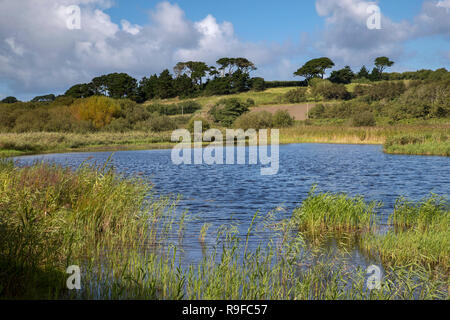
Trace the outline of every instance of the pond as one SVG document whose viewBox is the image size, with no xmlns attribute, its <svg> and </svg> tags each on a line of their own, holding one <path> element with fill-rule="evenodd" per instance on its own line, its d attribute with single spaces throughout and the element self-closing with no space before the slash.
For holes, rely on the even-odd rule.
<svg viewBox="0 0 450 320">
<path fill-rule="evenodd" d="M 271 176 L 262 176 L 259 165 L 173 165 L 171 159 L 171 150 L 127 151 L 117 152 L 112 155 L 110 162 L 118 171 L 128 175 L 138 175 L 150 181 L 154 186 L 154 190 L 160 195 L 183 195 L 177 207 L 178 212 L 188 211 L 195 219 L 189 223 L 183 245 L 189 261 L 197 260 L 201 255 L 202 250 L 198 240 L 200 229 L 204 223 L 211 223 L 211 230 L 232 221 L 240 224 L 240 233 L 245 233 L 256 211 L 264 214 L 274 209 L 280 218 L 288 218 L 307 196 L 312 186 L 317 185 L 318 191 L 329 192 L 344 192 L 350 195 L 362 195 L 368 200 L 382 201 L 384 205 L 380 212 L 383 223 L 387 221 L 388 215 L 392 212 L 397 197 L 404 196 L 411 200 L 419 200 L 433 193 L 448 197 L 450 188 L 450 159 L 446 157 L 408 156 L 383 154 L 381 146 L 366 145 L 292 144 L 280 146 L 279 173 Z M 77 167 L 86 160 L 90 163 L 103 164 L 111 155 L 111 151 L 98 153 L 82 153 L 54 154 L 22 157 L 14 158 L 21 164 L 29 164 L 35 161 L 49 161 L 73 167 Z M 212 243 L 215 237 L 211 236 L 206 241 Z"/>
</svg>

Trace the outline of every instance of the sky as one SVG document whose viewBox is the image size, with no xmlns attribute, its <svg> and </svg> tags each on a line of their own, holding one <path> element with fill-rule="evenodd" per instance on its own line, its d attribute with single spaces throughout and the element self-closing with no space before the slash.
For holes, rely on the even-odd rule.
<svg viewBox="0 0 450 320">
<path fill-rule="evenodd" d="M 326 56 L 335 61 L 336 69 L 349 65 L 356 72 L 364 65 L 372 69 L 374 59 L 379 56 L 387 56 L 396 62 L 391 71 L 401 72 L 422 69 L 450 68 L 450 0 L 280 0 L 276 1 L 250 0 L 180 0 L 176 1 L 140 0 L 0 0 L 0 99 L 11 95 L 23 100 L 50 93 L 61 94 L 74 84 L 89 82 L 93 77 L 114 72 L 125 72 L 138 79 L 172 68 L 179 61 L 204 61 L 211 65 L 221 57 L 245 57 L 254 62 L 259 69 L 251 75 L 263 77 L 267 80 L 294 80 L 293 73 L 309 59 Z M 374 4 L 380 9 L 380 28 L 368 28 L 367 21 L 373 21 L 374 11 L 366 11 Z M 74 5 L 80 9 L 80 19 L 76 20 Z"/>
</svg>

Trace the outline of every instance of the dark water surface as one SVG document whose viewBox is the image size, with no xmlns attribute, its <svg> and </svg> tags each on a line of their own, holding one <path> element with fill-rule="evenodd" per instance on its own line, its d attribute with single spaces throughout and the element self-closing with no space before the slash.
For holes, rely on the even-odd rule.
<svg viewBox="0 0 450 320">
<path fill-rule="evenodd" d="M 299 205 L 313 185 L 317 184 L 319 191 L 345 192 L 351 195 L 362 195 L 368 200 L 383 201 L 384 207 L 380 212 L 384 222 L 391 212 L 398 197 L 404 196 L 412 200 L 419 200 L 433 192 L 440 195 L 448 197 L 450 188 L 450 159 L 446 157 L 404 156 L 383 154 L 381 146 L 363 145 L 295 144 L 280 146 L 280 163 L 278 175 L 262 176 L 259 165 L 173 165 L 171 159 L 171 150 L 127 151 L 114 153 L 110 163 L 119 171 L 128 175 L 138 174 L 152 182 L 159 194 L 183 195 L 178 207 L 180 212 L 186 209 L 197 218 L 187 228 L 191 233 L 185 246 L 192 251 L 189 255 L 194 259 L 198 256 L 199 245 L 197 239 L 202 225 L 207 222 L 212 224 L 211 230 L 218 226 L 233 220 L 242 223 L 242 231 L 245 231 L 256 211 L 263 213 L 276 209 L 281 218 L 290 216 L 293 209 Z M 89 163 L 103 164 L 111 154 L 109 151 L 99 153 L 82 153 L 56 154 L 21 157 L 15 159 L 22 164 L 28 164 L 37 160 L 49 161 L 69 166 L 76 167 L 91 157 Z"/>
</svg>

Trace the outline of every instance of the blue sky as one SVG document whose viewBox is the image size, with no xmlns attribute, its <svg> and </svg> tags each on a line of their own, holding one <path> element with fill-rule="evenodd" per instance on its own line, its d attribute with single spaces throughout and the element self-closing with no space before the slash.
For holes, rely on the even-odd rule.
<svg viewBox="0 0 450 320">
<path fill-rule="evenodd" d="M 450 68 L 450 0 L 382 0 L 373 2 L 368 0 L 289 0 L 282 1 L 230 0 L 225 1 L 191 0 L 166 1 L 160 0 L 1 0 L 0 5 L 0 97 L 13 95 L 25 100 L 41 94 L 62 93 L 73 84 L 88 82 L 95 76 L 112 72 L 126 72 L 138 79 L 173 67 L 178 61 L 198 60 L 213 64 L 219 58 L 225 56 L 244 56 L 256 63 L 258 69 L 253 76 L 261 76 L 269 80 L 292 80 L 294 72 L 307 60 L 323 56 L 330 57 L 339 68 L 349 64 L 356 72 L 363 64 L 371 68 L 375 57 L 383 55 L 388 56 L 396 62 L 391 71 L 406 71 L 422 69 Z M 365 26 L 369 15 L 366 10 L 371 4 L 377 4 L 381 11 L 381 30 L 370 30 Z M 72 31 L 67 28 L 67 8 L 71 5 L 79 5 L 81 12 L 81 28 Z"/>
<path fill-rule="evenodd" d="M 325 21 L 317 14 L 314 0 L 282 0 L 272 1 L 250 0 L 228 0 L 224 1 L 200 0 L 180 0 L 175 2 L 185 11 L 187 18 L 195 21 L 203 19 L 206 15 L 211 14 L 221 21 L 228 21 L 234 24 L 237 35 L 244 40 L 255 41 L 280 41 L 297 38 L 300 32 L 313 32 L 323 27 Z M 148 22 L 148 12 L 154 8 L 160 1 L 154 0 L 116 0 L 114 6 L 106 11 L 110 14 L 113 21 L 119 23 L 122 18 L 138 24 L 144 24 Z M 404 19 L 411 19 L 420 12 L 423 0 L 382 0 L 378 2 L 383 13 L 397 21 Z"/>
</svg>

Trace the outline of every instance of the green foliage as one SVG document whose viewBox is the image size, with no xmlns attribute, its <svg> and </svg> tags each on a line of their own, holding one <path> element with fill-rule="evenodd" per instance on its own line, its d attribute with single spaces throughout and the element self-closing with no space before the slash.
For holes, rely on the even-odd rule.
<svg viewBox="0 0 450 320">
<path fill-rule="evenodd" d="M 148 120 L 139 122 L 136 124 L 134 128 L 138 130 L 147 131 L 149 130 L 153 132 L 159 132 L 172 131 L 176 129 L 177 128 L 177 124 L 173 119 L 168 116 L 164 115 L 161 115 L 157 113 L 155 113 L 151 115 L 151 116 Z"/>
<path fill-rule="evenodd" d="M 274 88 L 293 87 L 305 87 L 309 84 L 305 81 L 265 81 L 265 84 L 266 88 Z"/>
<path fill-rule="evenodd" d="M 299 103 L 307 101 L 307 95 L 306 97 L 307 88 L 300 88 L 292 90 L 288 91 L 283 97 L 282 100 L 287 102 L 290 103 Z"/>
<path fill-rule="evenodd" d="M 205 119 L 201 117 L 194 117 L 189 120 L 189 122 L 187 128 L 190 132 L 190 133 L 194 133 L 194 129 L 195 122 L 199 121 L 202 122 L 202 131 L 204 132 L 210 129 L 211 127 L 210 122 Z"/>
<path fill-rule="evenodd" d="M 286 110 L 277 110 L 273 116 L 272 120 L 272 124 L 274 128 L 278 128 L 289 127 L 293 125 L 294 121 L 294 120 Z"/>
<path fill-rule="evenodd" d="M 273 118 L 272 114 L 266 111 L 258 111 L 256 112 L 246 113 L 237 118 L 234 122 L 234 127 L 240 129 L 246 130 L 251 129 L 260 130 L 258 129 L 271 128 L 273 125 Z"/>
<path fill-rule="evenodd" d="M 126 73 L 110 73 L 112 74 L 105 75 L 98 77 L 94 78 L 91 83 L 95 94 L 100 95 L 105 95 L 115 99 L 126 98 L 132 99 L 136 99 L 137 89 L 137 81 Z"/>
<path fill-rule="evenodd" d="M 312 89 L 312 95 L 316 97 L 322 97 L 326 100 L 333 100 L 337 99 L 342 100 L 347 100 L 351 98 L 350 94 L 346 89 L 345 85 L 341 84 L 332 83 L 328 80 L 325 80 L 315 83 Z"/>
<path fill-rule="evenodd" d="M 365 78 L 363 79 L 368 79 L 370 78 L 370 74 L 367 68 L 365 67 L 367 66 L 362 66 L 360 70 L 357 75 L 358 78 L 362 79 Z"/>
<path fill-rule="evenodd" d="M 361 196 L 352 198 L 345 194 L 316 193 L 314 187 L 310 192 L 307 199 L 302 203 L 301 207 L 294 210 L 292 219 L 295 224 L 300 230 L 313 235 L 317 235 L 324 232 L 343 232 L 366 231 L 371 229 L 376 224 L 376 211 L 381 205 L 375 202 L 366 203 Z"/>
<path fill-rule="evenodd" d="M 360 94 L 366 95 L 369 101 L 378 101 L 384 99 L 389 100 L 393 100 L 398 97 L 402 95 L 406 90 L 406 85 L 402 82 L 381 82 L 383 83 L 375 84 L 370 86 L 366 86 L 356 87 L 354 93 L 357 95 L 362 95 Z"/>
<path fill-rule="evenodd" d="M 352 119 L 352 125 L 356 127 L 372 126 L 376 126 L 376 121 L 375 117 L 373 113 L 369 111 L 365 111 L 365 112 L 355 114 Z"/>
<path fill-rule="evenodd" d="M 389 58 L 385 57 L 379 57 L 375 59 L 375 65 L 380 74 L 382 74 L 385 69 L 394 65 L 394 62 L 389 60 Z"/>
<path fill-rule="evenodd" d="M 266 84 L 264 79 L 260 77 L 256 77 L 251 79 L 252 84 L 251 85 L 251 89 L 257 92 L 264 91 L 266 88 Z"/>
<path fill-rule="evenodd" d="M 156 112 L 162 115 L 176 115 L 191 114 L 201 109 L 201 105 L 194 101 L 185 101 L 187 102 L 182 102 L 178 104 L 155 104 L 149 105 L 145 108 L 148 112 L 152 113 Z"/>
<path fill-rule="evenodd" d="M 385 152 L 395 154 L 428 155 L 433 155 L 450 156 L 450 137 L 447 133 L 435 134 L 437 133 L 432 134 L 414 133 L 416 134 L 400 135 L 396 135 L 388 138 L 384 145 Z"/>
<path fill-rule="evenodd" d="M 397 199 L 394 212 L 389 219 L 392 228 L 384 235 L 367 235 L 362 241 L 363 249 L 371 254 L 377 254 L 385 265 L 390 265 L 421 264 L 433 269 L 442 271 L 448 273 L 450 250 L 450 208 L 445 198 L 433 195 L 417 203 L 411 202 L 404 198 Z"/>
<path fill-rule="evenodd" d="M 10 104 L 15 103 L 20 101 L 16 98 L 12 96 L 8 96 L 10 97 L 7 97 L 2 100 L 1 101 L 1 102 L 6 104 Z"/>
<path fill-rule="evenodd" d="M 176 96 L 176 93 L 174 87 L 173 79 L 169 71 L 169 70 L 166 69 L 160 74 L 156 83 L 155 90 L 155 97 L 162 99 L 164 99 L 171 98 Z"/>
<path fill-rule="evenodd" d="M 307 62 L 299 69 L 294 73 L 294 76 L 299 76 L 303 77 L 308 81 L 313 78 L 316 77 L 320 77 L 323 79 L 326 69 L 328 69 L 334 66 L 334 62 L 329 59 L 330 58 L 322 57 L 324 58 L 313 59 Z"/>
<path fill-rule="evenodd" d="M 226 95 L 231 93 L 231 79 L 228 77 L 219 77 L 209 81 L 206 85 L 204 92 L 204 95 L 208 96 L 219 95 Z"/>
<path fill-rule="evenodd" d="M 234 98 L 228 99 L 222 99 L 216 103 L 216 105 L 211 109 L 209 113 L 213 118 L 215 122 L 220 123 L 225 126 L 231 126 L 236 119 L 244 113 L 249 111 L 248 104 L 241 101 L 241 100 Z"/>
<path fill-rule="evenodd" d="M 325 118 L 324 113 L 325 115 L 325 108 L 323 104 L 317 104 L 311 109 L 309 111 L 308 117 L 311 119 L 318 119 Z"/>
<path fill-rule="evenodd" d="M 48 95 L 38 96 L 32 99 L 31 102 L 51 102 L 55 100 L 56 98 L 54 94 L 50 94 Z"/>
<path fill-rule="evenodd" d="M 90 84 L 77 84 L 68 89 L 65 93 L 65 96 L 67 96 L 78 99 L 79 98 L 87 98 L 94 95 L 95 93 L 94 87 L 92 83 L 88 83 Z"/>
<path fill-rule="evenodd" d="M 333 71 L 330 76 L 329 80 L 334 83 L 343 84 L 349 84 L 355 76 L 350 67 L 346 65 L 346 67 L 342 69 L 337 71 Z"/>
</svg>

